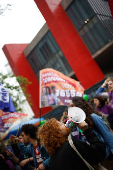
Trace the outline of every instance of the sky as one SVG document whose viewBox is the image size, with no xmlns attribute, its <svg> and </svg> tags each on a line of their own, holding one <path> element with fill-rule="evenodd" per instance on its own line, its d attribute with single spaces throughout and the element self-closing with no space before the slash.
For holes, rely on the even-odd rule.
<svg viewBox="0 0 113 170">
<path fill-rule="evenodd" d="M 17 44 L 30 43 L 42 27 L 45 23 L 45 21 L 39 10 L 36 5 L 34 1 L 35 0 L 0 0 L 0 4 L 3 8 L 6 7 L 6 4 L 11 4 L 11 8 L 9 5 L 9 11 L 7 8 L 5 11 L 2 16 L 1 14 L 0 17 L 0 72 L 7 73 L 5 66 L 8 62 L 2 50 L 2 48 L 4 45 L 5 44 Z"/>
</svg>

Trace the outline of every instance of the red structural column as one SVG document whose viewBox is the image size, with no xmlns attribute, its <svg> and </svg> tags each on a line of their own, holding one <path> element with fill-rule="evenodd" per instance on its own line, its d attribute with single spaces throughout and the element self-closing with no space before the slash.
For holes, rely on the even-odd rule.
<svg viewBox="0 0 113 170">
<path fill-rule="evenodd" d="M 15 75 L 18 76 L 22 76 L 28 78 L 29 81 L 33 83 L 27 87 L 27 91 L 31 96 L 31 100 L 32 106 L 31 106 L 35 115 L 35 117 L 40 117 L 39 100 L 39 83 L 34 73 L 25 56 L 23 52 L 23 51 L 26 47 L 29 44 L 6 44 L 8 45 L 4 45 L 3 50 Z M 41 108 L 41 116 L 53 109 L 51 107 Z"/>
<path fill-rule="evenodd" d="M 108 1 L 110 8 L 112 16 L 113 19 L 113 0 L 108 0 Z"/>
<path fill-rule="evenodd" d="M 104 78 L 104 76 L 102 72 L 92 57 L 89 51 L 79 35 L 76 29 L 64 10 L 60 3 L 62 1 L 60 0 L 34 0 L 42 14 L 45 19 L 50 30 L 53 36 L 57 42 L 68 61 L 76 75 L 79 80 L 85 89 L 89 88 L 90 87 L 98 82 Z"/>
</svg>

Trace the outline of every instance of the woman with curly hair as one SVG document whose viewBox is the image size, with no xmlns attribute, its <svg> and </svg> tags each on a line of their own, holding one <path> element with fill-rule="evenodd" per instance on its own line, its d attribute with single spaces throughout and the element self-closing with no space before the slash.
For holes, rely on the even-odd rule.
<svg viewBox="0 0 113 170">
<path fill-rule="evenodd" d="M 106 124 L 104 122 L 102 118 L 101 113 L 100 113 L 96 110 L 94 108 L 91 104 L 86 101 L 81 97 L 75 96 L 74 98 L 73 96 L 71 103 L 70 102 L 70 107 L 78 107 L 82 109 L 86 114 L 86 120 L 85 120 L 87 123 L 89 127 L 89 128 L 93 129 L 93 131 L 97 136 L 99 140 L 105 143 L 106 147 L 106 157 L 107 157 L 111 154 L 109 153 L 113 153 L 113 136 L 110 131 Z"/>
<path fill-rule="evenodd" d="M 74 169 L 78 170 L 82 169 L 87 170 L 89 169 L 83 161 L 78 155 L 75 151 L 70 145 L 68 140 L 67 139 L 68 134 L 69 136 L 70 130 L 67 129 L 64 124 L 59 122 L 54 118 L 53 118 L 49 120 L 40 128 L 39 127 L 38 136 L 39 138 L 40 136 L 40 142 L 42 146 L 44 145 L 47 151 L 51 157 L 50 160 L 49 166 L 49 170 L 69 170 Z M 77 125 L 83 132 L 87 139 L 88 143 L 88 144 L 84 142 L 78 141 L 80 140 L 73 139 L 73 142 L 77 149 L 83 157 L 85 159 L 93 166 L 95 164 L 96 164 L 104 159 L 106 154 L 105 147 L 105 145 L 97 139 L 96 135 L 93 133 L 91 129 L 89 129 L 87 124 L 84 120 L 84 122 L 77 124 Z"/>
</svg>

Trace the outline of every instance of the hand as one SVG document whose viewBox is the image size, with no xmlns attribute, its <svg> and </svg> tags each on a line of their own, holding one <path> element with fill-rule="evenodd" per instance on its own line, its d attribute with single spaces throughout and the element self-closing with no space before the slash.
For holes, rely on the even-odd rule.
<svg viewBox="0 0 113 170">
<path fill-rule="evenodd" d="M 12 135 L 8 138 L 11 138 L 9 139 L 15 143 L 21 143 L 20 139 L 17 137 L 13 135 Z"/>
<path fill-rule="evenodd" d="M 105 85 L 107 85 L 109 81 L 109 78 L 107 78 L 104 82 Z"/>
<path fill-rule="evenodd" d="M 76 122 L 75 124 L 72 120 L 68 120 L 65 125 L 67 128 L 68 129 L 71 131 L 72 129 L 76 127 Z"/>
<path fill-rule="evenodd" d="M 14 156 L 12 152 L 8 150 L 6 150 L 7 157 L 8 156 L 14 157 L 12 156 Z"/>
<path fill-rule="evenodd" d="M 19 165 L 23 167 L 28 161 L 29 163 L 29 159 L 24 159 L 26 160 L 22 160 Z"/>
<path fill-rule="evenodd" d="M 67 117 L 67 111 L 64 111 L 63 114 L 64 117 Z"/>
<path fill-rule="evenodd" d="M 16 136 L 12 135 L 11 134 L 9 138 L 14 144 L 15 142 L 15 140 Z"/>
<path fill-rule="evenodd" d="M 76 126 L 84 132 L 87 128 L 88 130 L 88 124 L 84 121 L 80 123 L 76 123 Z"/>
<path fill-rule="evenodd" d="M 38 170 L 45 170 L 45 168 L 43 164 L 40 164 L 37 169 Z"/>
<path fill-rule="evenodd" d="M 101 87 L 104 88 L 108 83 L 109 82 L 109 78 L 107 78 L 104 82 Z"/>
</svg>

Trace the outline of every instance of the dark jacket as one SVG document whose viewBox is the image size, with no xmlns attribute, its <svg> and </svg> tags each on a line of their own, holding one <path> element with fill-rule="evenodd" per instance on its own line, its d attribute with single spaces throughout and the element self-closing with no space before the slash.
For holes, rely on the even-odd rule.
<svg viewBox="0 0 113 170">
<path fill-rule="evenodd" d="M 83 161 L 77 154 L 70 145 L 68 141 L 67 141 L 57 150 L 55 155 L 51 156 L 50 161 L 49 170 L 70 170 L 74 169 L 79 170 L 89 170 L 89 169 Z M 87 129 L 84 133 L 89 144 L 81 141 L 79 141 L 74 138 L 73 141 L 74 144 L 80 153 L 88 162 L 89 163 L 93 166 L 93 165 L 98 163 L 103 160 L 106 156 L 106 148 L 104 144 L 105 143 L 100 142 L 94 133 L 89 129 Z"/>
</svg>

